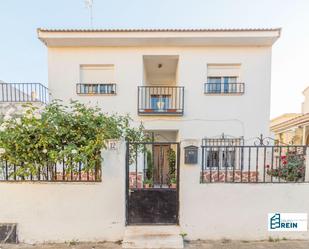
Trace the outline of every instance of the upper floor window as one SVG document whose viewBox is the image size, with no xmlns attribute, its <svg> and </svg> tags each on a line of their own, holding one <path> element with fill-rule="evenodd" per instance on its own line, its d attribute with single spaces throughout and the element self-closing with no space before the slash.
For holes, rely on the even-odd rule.
<svg viewBox="0 0 309 249">
<path fill-rule="evenodd" d="M 103 65 L 80 65 L 80 83 L 77 84 L 77 93 L 80 94 L 116 94 L 115 74 L 114 65 L 110 64 Z"/>
<path fill-rule="evenodd" d="M 171 97 L 171 95 L 167 95 L 166 94 L 162 95 L 151 95 L 151 108 L 155 111 L 167 111 L 167 109 L 170 109 Z"/>
<path fill-rule="evenodd" d="M 77 84 L 77 94 L 116 94 L 116 84 L 84 84 L 81 83 Z"/>
<path fill-rule="evenodd" d="M 207 83 L 205 83 L 204 90 L 205 94 L 240 94 L 244 93 L 244 83 L 240 82 L 240 64 L 209 64 L 207 68 Z"/>
<path fill-rule="evenodd" d="M 237 77 L 232 76 L 229 76 L 225 77 L 208 77 L 207 83 L 207 92 L 210 93 L 222 93 L 220 92 L 229 93 L 236 93 L 237 91 Z"/>
</svg>

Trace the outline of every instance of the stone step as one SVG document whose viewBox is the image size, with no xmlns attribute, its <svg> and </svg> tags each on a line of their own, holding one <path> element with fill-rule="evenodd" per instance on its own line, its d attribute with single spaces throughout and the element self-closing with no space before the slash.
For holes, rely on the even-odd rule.
<svg viewBox="0 0 309 249">
<path fill-rule="evenodd" d="M 122 248 L 131 249 L 144 248 L 142 249 L 153 248 L 184 248 L 183 239 L 181 235 L 180 236 L 181 231 L 179 226 L 168 225 L 164 226 L 127 226 L 126 228 L 122 245 Z"/>
</svg>

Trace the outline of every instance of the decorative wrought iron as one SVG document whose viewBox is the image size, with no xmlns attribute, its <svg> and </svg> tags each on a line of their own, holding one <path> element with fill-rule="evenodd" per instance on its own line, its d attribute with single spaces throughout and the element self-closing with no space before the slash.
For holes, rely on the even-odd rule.
<svg viewBox="0 0 309 249">
<path fill-rule="evenodd" d="M 201 183 L 223 182 L 224 183 L 275 183 L 298 182 L 308 182 L 306 175 L 306 156 L 308 147 L 303 145 L 278 145 L 278 143 L 272 143 L 278 141 L 270 137 L 265 137 L 261 134 L 251 145 L 238 144 L 210 143 L 203 143 L 202 148 L 202 156 Z"/>
<path fill-rule="evenodd" d="M 252 143 L 256 146 L 266 146 L 270 145 L 270 141 L 273 140 L 271 141 L 275 141 L 275 140 L 269 137 L 264 137 L 263 134 L 260 134 L 260 136 L 255 138 L 255 141 Z"/>
<path fill-rule="evenodd" d="M 243 137 L 233 137 L 222 133 L 222 135 L 220 137 L 204 138 L 202 142 L 203 145 L 208 146 L 229 146 L 242 145 L 244 144 L 244 140 Z"/>
</svg>

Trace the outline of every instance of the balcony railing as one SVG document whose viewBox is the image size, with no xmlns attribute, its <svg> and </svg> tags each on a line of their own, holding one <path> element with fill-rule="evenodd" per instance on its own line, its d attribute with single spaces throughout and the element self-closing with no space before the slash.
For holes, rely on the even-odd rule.
<svg viewBox="0 0 309 249">
<path fill-rule="evenodd" d="M 138 114 L 141 115 L 183 115 L 184 109 L 184 87 L 178 86 L 138 86 Z"/>
<path fill-rule="evenodd" d="M 204 93 L 207 94 L 244 94 L 245 88 L 245 84 L 243 83 L 205 83 L 204 88 Z"/>
<path fill-rule="evenodd" d="M 82 95 L 112 95 L 116 94 L 116 84 L 112 83 L 78 83 L 76 86 L 76 90 L 77 94 Z"/>
<path fill-rule="evenodd" d="M 0 102 L 35 102 L 48 103 L 49 99 L 49 95 L 48 90 L 45 86 L 40 83 L 0 83 Z"/>
</svg>

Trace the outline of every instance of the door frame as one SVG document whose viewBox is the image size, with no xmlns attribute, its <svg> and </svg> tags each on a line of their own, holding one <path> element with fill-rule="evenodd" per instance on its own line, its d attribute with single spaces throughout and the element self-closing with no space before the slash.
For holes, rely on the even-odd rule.
<svg viewBox="0 0 309 249">
<path fill-rule="evenodd" d="M 125 166 L 125 224 L 126 226 L 133 225 L 139 225 L 137 224 L 130 224 L 129 219 L 129 193 L 130 189 L 129 182 L 129 169 L 130 163 L 129 165 L 130 151 L 130 144 L 150 145 L 154 146 L 155 145 L 176 145 L 176 175 L 177 179 L 176 183 L 176 223 L 174 224 L 165 224 L 166 225 L 179 225 L 179 212 L 180 206 L 179 199 L 180 185 L 179 187 L 180 179 L 180 153 L 181 151 L 179 142 L 128 142 L 127 140 L 126 145 Z M 145 225 L 165 225 L 163 224 L 153 223 L 149 224 L 142 224 Z"/>
</svg>

